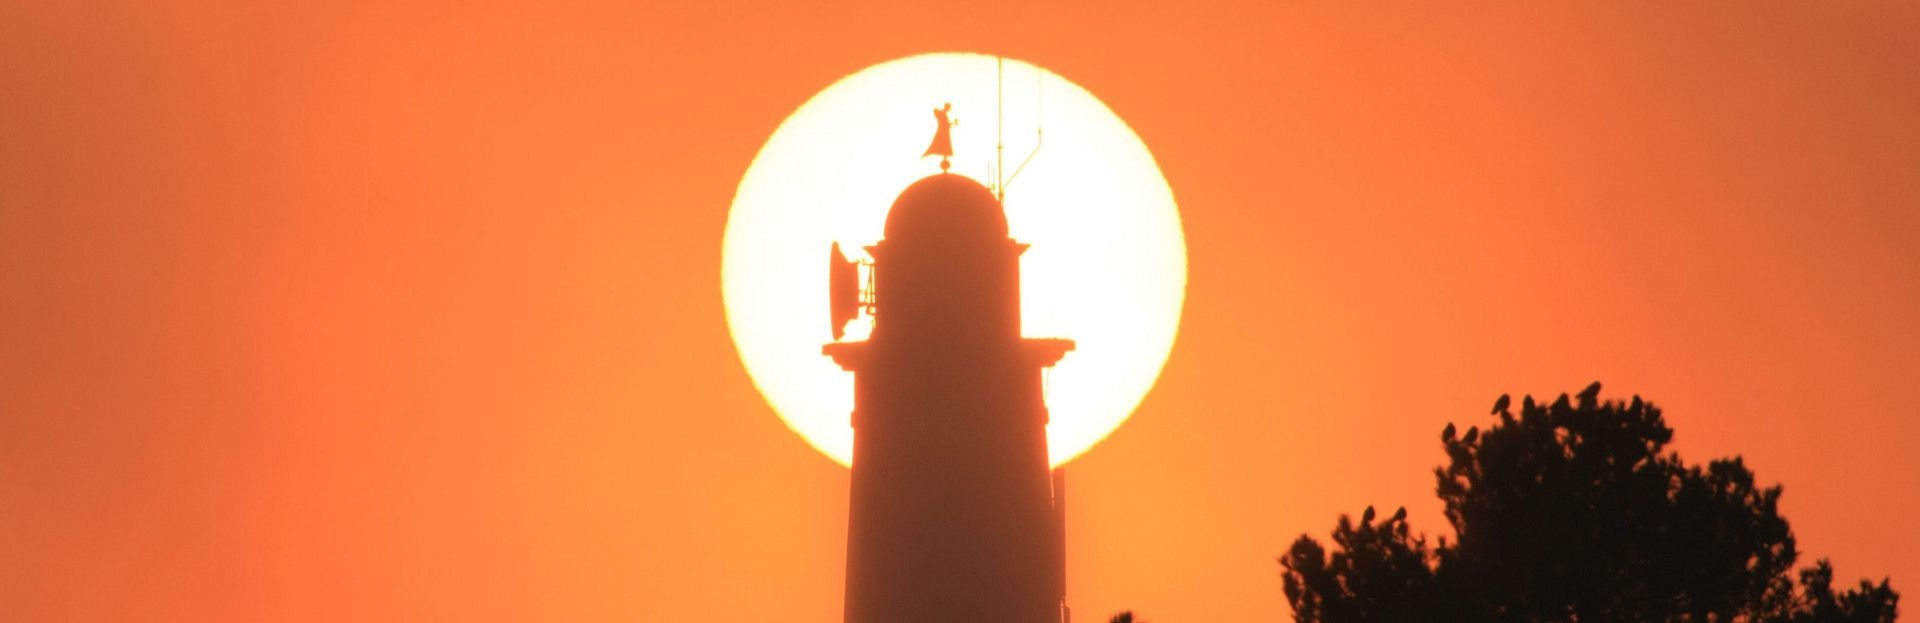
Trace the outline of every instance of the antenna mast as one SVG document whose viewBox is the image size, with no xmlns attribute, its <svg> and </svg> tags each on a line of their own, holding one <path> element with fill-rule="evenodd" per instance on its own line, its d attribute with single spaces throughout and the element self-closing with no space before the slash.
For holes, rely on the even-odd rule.
<svg viewBox="0 0 1920 623">
<path fill-rule="evenodd" d="M 1044 131 L 1041 121 L 1044 117 L 1044 86 L 1042 82 L 1042 76 L 1036 72 L 1035 94 L 1036 100 L 1036 141 L 1033 148 L 1013 173 L 998 182 L 1000 198 L 1004 204 L 1004 188 L 1020 174 L 1033 159 L 1044 143 Z M 1003 176 L 1005 171 L 996 172 L 996 178 Z M 1004 166 L 1003 162 L 1000 166 Z"/>
<path fill-rule="evenodd" d="M 1038 108 L 1036 112 L 1036 141 L 1033 149 L 1010 176 L 1004 170 L 1004 57 L 996 56 L 996 159 L 991 172 L 994 179 L 993 191 L 1000 202 L 1004 204 L 1005 188 L 1032 160 L 1044 143 L 1044 132 L 1038 117 L 1044 117 L 1044 106 L 1042 76 L 1036 72 L 1035 98 Z"/>
</svg>

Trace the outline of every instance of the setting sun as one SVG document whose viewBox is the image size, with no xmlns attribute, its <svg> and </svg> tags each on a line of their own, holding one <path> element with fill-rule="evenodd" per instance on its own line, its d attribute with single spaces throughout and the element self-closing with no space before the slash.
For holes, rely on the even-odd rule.
<svg viewBox="0 0 1920 623">
<path fill-rule="evenodd" d="M 1920 577 L 1920 406 L 1920 71 L 1920 3 L 985 2 L 121 3 L 0 1 L 0 343 L 0 623 L 138 621 L 1003 623 L 1408 620 L 1886 622 Z"/>
<path fill-rule="evenodd" d="M 1084 452 L 1125 421 L 1155 382 L 1175 340 L 1186 288 L 1186 251 L 1180 220 L 1171 191 L 1144 142 L 1094 94 L 1047 70 L 1022 62 L 972 54 L 928 54 L 882 63 L 847 76 L 817 94 L 788 117 L 769 138 L 742 179 L 728 218 L 722 252 L 723 292 L 731 334 L 753 382 L 788 425 L 816 448 L 845 465 L 852 457 L 852 376 L 821 355 L 820 344 L 830 341 L 825 257 L 832 242 L 852 252 L 878 241 L 888 208 L 900 191 L 919 178 L 940 172 L 935 157 L 921 158 L 936 125 L 931 109 L 952 103 L 953 172 L 992 185 L 996 177 L 1006 180 L 1004 207 L 1014 240 L 1033 245 L 1022 259 L 1022 318 L 1026 336 L 1072 338 L 1078 347 L 1048 373 L 1045 390 L 1050 416 L 1048 440 L 1052 464 L 1061 464 Z M 850 326 L 848 339 L 864 338 L 872 320 L 864 316 Z"/>
</svg>

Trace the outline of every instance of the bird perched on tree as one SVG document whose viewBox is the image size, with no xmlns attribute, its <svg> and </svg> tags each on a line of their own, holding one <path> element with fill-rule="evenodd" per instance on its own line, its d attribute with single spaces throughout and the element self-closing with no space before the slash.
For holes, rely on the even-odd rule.
<svg viewBox="0 0 1920 623">
<path fill-rule="evenodd" d="M 1396 512 L 1389 521 L 1389 523 L 1396 522 L 1402 522 L 1406 519 L 1407 511 L 1403 506 L 1398 508 Z"/>
<path fill-rule="evenodd" d="M 1374 507 L 1370 505 L 1364 509 L 1361 523 L 1364 525 L 1369 524 L 1374 518 L 1376 514 Z"/>
<path fill-rule="evenodd" d="M 1510 395 L 1503 393 L 1495 402 L 1490 413 L 1497 414 L 1507 410 L 1511 403 Z"/>
<path fill-rule="evenodd" d="M 1582 404 L 1591 404 L 1595 402 L 1601 389 L 1601 383 L 1596 380 L 1576 395 L 1581 400 Z"/>
<path fill-rule="evenodd" d="M 1470 427 L 1463 439 L 1464 443 L 1470 444 L 1474 443 L 1478 435 L 1477 425 L 1476 427 Z"/>
<path fill-rule="evenodd" d="M 1531 411 L 1536 408 L 1536 404 L 1530 395 L 1523 397 L 1523 411 Z"/>
<path fill-rule="evenodd" d="M 1454 424 L 1448 423 L 1442 432 L 1441 437 L 1444 442 L 1451 442 L 1454 438 L 1456 434 L 1456 429 Z"/>
<path fill-rule="evenodd" d="M 1570 408 L 1570 403 L 1569 396 L 1563 392 L 1556 399 L 1551 408 L 1558 410 L 1564 410 Z"/>
<path fill-rule="evenodd" d="M 1628 409 L 1635 412 L 1640 411 L 1643 405 L 1642 399 L 1639 395 L 1635 394 L 1632 398 Z"/>
</svg>

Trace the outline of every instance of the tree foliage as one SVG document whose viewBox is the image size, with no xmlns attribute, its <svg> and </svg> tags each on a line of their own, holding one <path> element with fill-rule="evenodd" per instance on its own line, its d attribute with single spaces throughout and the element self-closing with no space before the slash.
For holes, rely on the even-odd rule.
<svg viewBox="0 0 1920 623">
<path fill-rule="evenodd" d="M 1438 493 L 1456 538 L 1432 546 L 1409 530 L 1403 510 L 1377 524 L 1370 506 L 1357 523 L 1342 515 L 1333 533 L 1333 552 L 1304 534 L 1281 559 L 1285 592 L 1298 622 L 1447 620 L 1508 621 L 1746 621 L 1807 623 L 1894 621 L 1898 596 L 1885 581 L 1835 593 L 1831 567 L 1824 560 L 1792 577 L 1798 553 L 1786 519 L 1777 512 L 1781 487 L 1759 487 L 1739 456 L 1690 466 L 1665 448 L 1674 436 L 1657 407 L 1635 396 L 1630 402 L 1598 401 L 1598 382 L 1572 400 L 1564 394 L 1547 406 L 1526 398 L 1516 419 L 1505 396 L 1494 406 L 1498 420 L 1483 433 L 1476 427 L 1459 436 L 1451 423 L 1440 436 L 1449 463 L 1435 470 Z"/>
</svg>

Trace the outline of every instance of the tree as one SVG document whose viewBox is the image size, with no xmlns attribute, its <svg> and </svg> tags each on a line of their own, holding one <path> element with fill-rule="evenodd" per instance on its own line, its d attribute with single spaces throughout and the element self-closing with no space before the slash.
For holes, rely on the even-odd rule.
<svg viewBox="0 0 1920 623">
<path fill-rule="evenodd" d="M 1798 553 L 1786 519 L 1777 513 L 1781 487 L 1756 487 L 1753 474 L 1738 456 L 1690 466 L 1665 447 L 1673 439 L 1659 408 L 1640 399 L 1600 402 L 1598 382 L 1579 394 L 1577 403 L 1564 394 L 1548 406 L 1525 399 L 1516 420 L 1505 395 L 1494 406 L 1498 420 L 1483 433 L 1475 426 L 1460 436 L 1450 423 L 1440 435 L 1449 464 L 1434 471 L 1454 540 L 1441 537 L 1434 548 L 1410 531 L 1402 511 L 1377 525 L 1370 506 L 1357 524 L 1342 515 L 1333 533 L 1334 552 L 1304 534 L 1281 559 L 1285 593 L 1298 622 L 1441 620 L 1518 621 L 1751 621 L 1803 623 L 1894 621 L 1898 597 L 1885 580 L 1835 594 L 1831 587 L 1832 569 L 1824 560 L 1790 578 Z"/>
</svg>

